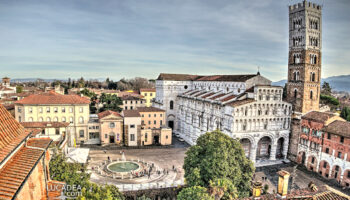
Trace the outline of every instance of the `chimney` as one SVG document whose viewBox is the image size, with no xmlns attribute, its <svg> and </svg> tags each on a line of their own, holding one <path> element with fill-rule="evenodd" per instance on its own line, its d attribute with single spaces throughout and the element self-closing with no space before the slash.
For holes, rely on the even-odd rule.
<svg viewBox="0 0 350 200">
<path fill-rule="evenodd" d="M 260 199 L 262 187 L 262 183 L 260 182 L 257 182 L 253 183 L 253 199 L 255 200 Z"/>
<path fill-rule="evenodd" d="M 278 186 L 278 192 L 277 192 L 279 196 L 283 199 L 284 197 L 285 199 L 288 192 L 288 183 L 290 175 L 290 173 L 284 170 L 282 170 L 276 173 L 279 175 Z"/>
</svg>

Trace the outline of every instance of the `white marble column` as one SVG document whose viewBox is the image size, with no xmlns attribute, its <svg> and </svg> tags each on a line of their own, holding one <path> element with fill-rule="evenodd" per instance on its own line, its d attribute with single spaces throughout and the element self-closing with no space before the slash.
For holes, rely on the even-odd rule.
<svg viewBox="0 0 350 200">
<path fill-rule="evenodd" d="M 256 156 L 257 148 L 257 144 L 251 144 L 250 154 L 249 159 L 253 162 L 255 163 L 256 161 Z"/>
<path fill-rule="evenodd" d="M 289 138 L 284 138 L 283 146 L 283 150 L 282 155 L 283 153 L 283 158 L 286 159 L 287 158 L 288 148 L 289 142 Z"/>
<path fill-rule="evenodd" d="M 270 157 L 269 160 L 276 160 L 276 156 L 277 146 L 277 142 L 275 141 L 272 142 L 274 143 L 271 143 Z"/>
</svg>

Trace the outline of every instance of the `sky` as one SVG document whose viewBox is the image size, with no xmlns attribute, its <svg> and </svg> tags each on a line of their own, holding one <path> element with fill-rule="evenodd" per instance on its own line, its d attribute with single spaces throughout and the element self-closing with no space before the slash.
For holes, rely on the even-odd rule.
<svg viewBox="0 0 350 200">
<path fill-rule="evenodd" d="M 292 0 L 100 0 L 21 0 L 0 0 L 0 76 L 8 76 L 12 78 L 48 78 L 63 79 L 84 77 L 88 79 L 93 78 L 109 78 L 115 80 L 136 77 L 156 78 L 161 73 L 185 73 L 205 75 L 216 74 L 241 74 L 256 73 L 259 65 L 262 75 L 274 81 L 287 78 L 288 38 L 288 5 L 302 1 Z M 313 0 L 323 5 L 322 77 L 350 74 L 350 0 Z"/>
</svg>

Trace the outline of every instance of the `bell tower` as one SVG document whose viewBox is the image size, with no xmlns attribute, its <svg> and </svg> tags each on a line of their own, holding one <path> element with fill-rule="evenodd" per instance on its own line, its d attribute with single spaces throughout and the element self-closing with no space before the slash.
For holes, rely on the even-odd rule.
<svg viewBox="0 0 350 200">
<path fill-rule="evenodd" d="M 320 92 L 321 72 L 321 59 L 322 37 L 322 6 L 305 0 L 301 3 L 289 6 L 289 48 L 288 71 L 287 94 L 287 101 L 292 103 L 295 113 L 306 113 L 313 110 L 318 111 L 319 109 Z"/>
</svg>

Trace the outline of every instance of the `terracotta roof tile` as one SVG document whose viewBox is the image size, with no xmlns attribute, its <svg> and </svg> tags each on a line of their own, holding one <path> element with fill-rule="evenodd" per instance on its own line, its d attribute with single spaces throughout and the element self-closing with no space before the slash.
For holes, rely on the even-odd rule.
<svg viewBox="0 0 350 200">
<path fill-rule="evenodd" d="M 24 131 L 24 129 L 13 117 L 5 108 L 3 105 L 0 105 L 0 163 L 26 138 L 27 138 L 30 133 L 31 132 Z"/>
<path fill-rule="evenodd" d="M 91 102 L 87 98 L 81 97 L 78 95 L 63 95 L 53 92 L 48 92 L 50 93 L 35 94 L 31 95 L 20 100 L 15 102 L 15 104 L 50 104 L 55 104 L 53 105 L 60 104 L 88 104 Z"/>
<path fill-rule="evenodd" d="M 238 106 L 254 102 L 256 101 L 253 99 L 244 99 L 242 100 L 238 100 L 228 103 L 227 105 L 235 107 Z"/>
<path fill-rule="evenodd" d="M 141 87 L 140 92 L 156 92 L 156 89 L 154 88 L 142 88 Z"/>
<path fill-rule="evenodd" d="M 212 100 L 214 100 L 221 97 L 225 96 L 227 94 L 220 94 L 218 95 L 217 95 L 213 97 L 209 98 Z"/>
<path fill-rule="evenodd" d="M 221 102 L 225 102 L 233 99 L 237 96 L 234 95 L 230 95 L 220 100 Z"/>
<path fill-rule="evenodd" d="M 104 111 L 100 113 L 98 113 L 98 118 L 101 119 L 111 115 L 113 115 L 117 117 L 122 117 L 120 114 L 120 113 L 113 111 L 109 110 L 105 110 L 107 111 Z"/>
<path fill-rule="evenodd" d="M 142 112 L 164 112 L 166 111 L 155 107 L 139 107 L 138 106 L 137 111 Z"/>
<path fill-rule="evenodd" d="M 323 112 L 316 111 L 312 111 L 302 116 L 302 119 L 310 120 L 319 122 L 324 123 L 331 118 L 335 116 L 334 114 Z"/>
<path fill-rule="evenodd" d="M 132 95 L 124 95 L 126 96 L 122 96 L 121 99 L 124 100 L 141 100 L 141 97 L 139 97 Z"/>
<path fill-rule="evenodd" d="M 350 137 L 350 122 L 336 120 L 328 125 L 328 126 L 323 129 L 327 132 L 328 132 L 342 136 L 346 137 Z"/>
<path fill-rule="evenodd" d="M 208 94 L 201 97 L 202 98 L 206 98 L 215 94 L 216 93 L 212 92 Z"/>
<path fill-rule="evenodd" d="M 26 147 L 23 147 L 10 159 L 0 171 L 0 199 L 12 199 L 22 184 L 26 179 L 31 171 L 34 167 L 45 151 L 39 149 L 35 149 Z"/>
<path fill-rule="evenodd" d="M 68 127 L 70 123 L 66 122 L 21 122 L 21 125 L 25 128 L 51 128 L 49 127 L 55 128 L 64 127 Z"/>
<path fill-rule="evenodd" d="M 27 146 L 34 147 L 42 148 L 43 149 L 47 149 L 51 143 L 53 141 L 49 138 L 31 138 L 27 140 Z"/>
<path fill-rule="evenodd" d="M 140 117 L 141 116 L 139 112 L 140 111 L 134 110 L 124 110 L 123 112 L 123 116 L 126 117 Z"/>
</svg>

